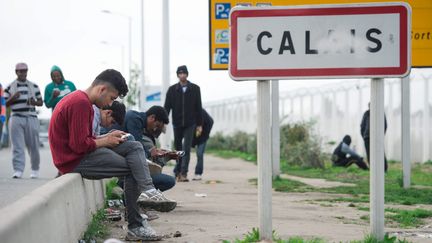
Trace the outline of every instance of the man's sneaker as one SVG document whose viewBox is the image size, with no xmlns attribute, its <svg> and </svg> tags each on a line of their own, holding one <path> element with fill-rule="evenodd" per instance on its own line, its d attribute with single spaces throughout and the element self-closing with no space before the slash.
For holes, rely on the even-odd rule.
<svg viewBox="0 0 432 243">
<path fill-rule="evenodd" d="M 195 174 L 195 175 L 192 180 L 196 181 L 201 180 L 202 180 L 202 176 L 198 174 Z"/>
<path fill-rule="evenodd" d="M 129 229 L 127 234 L 126 236 L 126 240 L 129 241 L 136 241 L 140 240 L 149 241 L 158 241 L 162 240 L 162 236 L 158 235 L 155 231 L 154 229 L 153 229 L 148 225 L 144 226 L 138 227 L 137 228 Z"/>
<path fill-rule="evenodd" d="M 165 197 L 161 192 L 160 190 L 153 189 L 141 193 L 137 201 L 138 206 L 144 209 L 148 209 L 148 208 L 161 212 L 167 212 L 171 211 L 175 208 L 177 204 L 176 201 L 170 200 Z"/>
<path fill-rule="evenodd" d="M 17 179 L 22 178 L 23 172 L 19 171 L 15 171 L 12 177 L 12 178 Z"/>
<path fill-rule="evenodd" d="M 31 179 L 37 179 L 39 176 L 39 171 L 35 170 L 32 170 L 30 176 Z"/>
<path fill-rule="evenodd" d="M 184 175 L 180 174 L 177 178 L 177 181 L 180 182 L 189 182 L 189 180 L 186 175 Z"/>
</svg>

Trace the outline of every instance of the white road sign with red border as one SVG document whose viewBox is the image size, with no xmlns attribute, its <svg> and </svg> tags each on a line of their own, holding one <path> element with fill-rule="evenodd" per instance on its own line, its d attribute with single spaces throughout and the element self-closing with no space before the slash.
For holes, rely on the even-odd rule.
<svg viewBox="0 0 432 243">
<path fill-rule="evenodd" d="M 321 5 L 282 7 L 239 7 L 233 8 L 230 14 L 230 53 L 229 74 L 235 80 L 249 80 L 327 78 L 391 77 L 403 77 L 409 73 L 411 62 L 411 48 L 409 35 L 411 27 L 411 10 L 409 5 L 403 2 L 393 3 L 334 5 Z"/>
</svg>

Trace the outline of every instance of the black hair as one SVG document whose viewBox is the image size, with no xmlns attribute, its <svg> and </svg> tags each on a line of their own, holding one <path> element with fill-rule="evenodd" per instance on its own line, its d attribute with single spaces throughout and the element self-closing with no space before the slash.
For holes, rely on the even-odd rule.
<svg viewBox="0 0 432 243">
<path fill-rule="evenodd" d="M 123 98 L 129 92 L 128 87 L 124 78 L 121 73 L 113 69 L 107 69 L 99 74 L 95 79 L 92 84 L 92 86 L 94 86 L 100 84 L 107 83 L 113 87 L 114 89 L 118 91 L 119 97 Z"/>
<path fill-rule="evenodd" d="M 343 139 L 343 142 L 348 145 L 352 144 L 351 143 L 351 137 L 349 135 L 345 135 Z"/>
<path fill-rule="evenodd" d="M 168 114 L 164 108 L 165 107 L 159 106 L 151 106 L 146 112 L 146 116 L 154 115 L 156 120 L 159 121 L 163 122 L 164 124 L 168 124 L 169 122 Z"/>
<path fill-rule="evenodd" d="M 117 124 L 122 125 L 123 125 L 124 120 L 126 111 L 126 108 L 124 104 L 120 102 L 114 100 L 112 104 L 113 105 L 102 108 L 102 110 L 111 110 L 112 112 L 112 114 L 111 114 Z"/>
</svg>

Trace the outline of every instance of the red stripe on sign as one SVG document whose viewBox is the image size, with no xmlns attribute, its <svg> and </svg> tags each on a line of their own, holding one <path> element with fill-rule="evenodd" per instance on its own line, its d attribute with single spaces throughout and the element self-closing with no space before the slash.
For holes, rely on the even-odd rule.
<svg viewBox="0 0 432 243">
<path fill-rule="evenodd" d="M 236 10 L 231 13 L 230 20 L 231 33 L 230 40 L 230 73 L 233 79 L 246 79 L 249 77 L 307 77 L 319 77 L 317 76 L 330 77 L 371 76 L 394 76 L 406 74 L 409 65 L 408 54 L 408 15 L 407 9 L 403 6 L 389 6 L 375 6 L 353 7 L 310 8 L 280 9 L 267 9 L 257 10 L 259 9 L 250 10 L 246 9 Z M 399 14 L 400 26 L 400 58 L 399 67 L 368 67 L 346 68 L 332 68 L 276 69 L 238 70 L 237 43 L 238 45 L 237 34 L 237 28 L 238 18 L 247 17 L 265 17 L 298 16 L 320 16 L 343 15 L 380 14 L 395 14 Z"/>
</svg>

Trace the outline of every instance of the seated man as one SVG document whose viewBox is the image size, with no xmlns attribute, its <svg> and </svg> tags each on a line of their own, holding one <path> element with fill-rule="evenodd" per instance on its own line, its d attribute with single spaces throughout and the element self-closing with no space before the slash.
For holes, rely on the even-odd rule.
<svg viewBox="0 0 432 243">
<path fill-rule="evenodd" d="M 175 207 L 176 202 L 166 199 L 161 192 L 154 188 L 149 172 L 148 167 L 144 166 L 145 162 L 144 150 L 140 143 L 132 141 L 125 141 L 122 137 L 125 133 L 121 131 L 114 131 L 102 137 L 95 138 L 92 130 L 93 112 L 92 104 L 99 108 L 111 105 L 118 96 L 122 97 L 126 95 L 128 90 L 125 80 L 121 74 L 117 71 L 111 69 L 102 71 L 85 91 L 78 90 L 68 95 L 59 102 L 53 112 L 49 128 L 49 141 L 54 164 L 61 173 L 80 173 L 82 177 L 89 179 L 100 179 L 114 177 L 125 177 L 125 195 L 127 202 L 128 232 L 126 238 L 130 240 L 161 240 L 161 236 L 157 234 L 150 226 L 142 224 L 142 218 L 138 212 L 138 206 L 145 208 L 153 208 L 162 211 L 170 211 Z"/>
<path fill-rule="evenodd" d="M 342 141 L 336 148 L 333 153 L 332 157 L 333 165 L 336 166 L 348 167 L 354 163 L 360 168 L 366 170 L 368 170 L 368 165 L 364 162 L 363 158 L 359 156 L 356 152 L 352 150 L 349 146 L 351 143 L 351 138 L 349 135 L 345 135 L 345 136 Z"/>
<path fill-rule="evenodd" d="M 168 116 L 165 110 L 162 106 L 153 106 L 145 112 L 140 112 L 132 110 L 127 111 L 125 116 L 124 125 L 120 126 L 117 124 L 111 128 L 105 129 L 105 132 L 111 129 L 118 129 L 131 134 L 134 138 L 134 140 L 138 141 L 143 145 L 147 160 L 157 163 L 155 164 L 150 164 L 150 168 L 155 168 L 154 173 L 151 173 L 151 175 L 155 188 L 164 191 L 172 188 L 175 184 L 175 178 L 166 174 L 160 173 L 158 166 L 163 167 L 169 159 L 178 159 L 178 156 L 174 153 L 156 148 L 156 143 L 155 139 L 158 138 L 165 126 L 169 121 Z"/>
<path fill-rule="evenodd" d="M 126 111 L 125 105 L 117 101 L 113 101 L 112 105 L 111 106 L 107 106 L 100 109 L 97 106 L 93 105 L 94 114 L 93 125 L 93 132 L 95 137 L 97 137 L 101 136 L 101 128 L 107 128 L 112 126 L 115 124 L 123 124 Z"/>
</svg>

